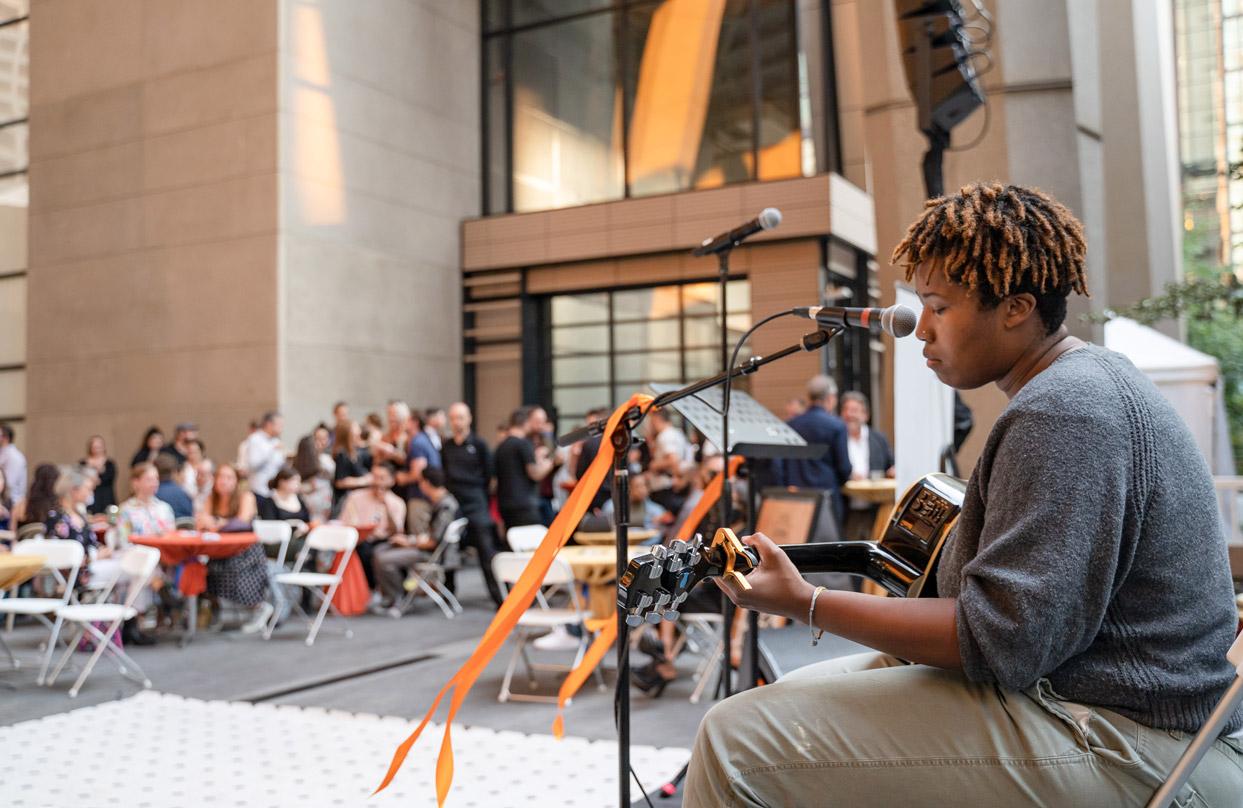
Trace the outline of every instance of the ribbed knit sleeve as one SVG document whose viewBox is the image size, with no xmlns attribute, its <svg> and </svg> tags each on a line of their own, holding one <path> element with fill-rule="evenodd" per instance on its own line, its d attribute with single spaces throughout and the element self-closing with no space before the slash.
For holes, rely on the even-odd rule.
<svg viewBox="0 0 1243 808">
<path fill-rule="evenodd" d="M 1104 619 L 1120 572 L 1129 564 L 1135 548 L 1124 538 L 1131 446 L 1125 419 L 1084 412 L 1050 410 L 1047 406 L 1019 406 L 1008 410 L 993 436 L 995 447 L 979 492 L 986 505 L 978 552 L 963 568 L 957 610 L 960 650 L 967 676 L 976 681 L 996 681 L 1010 689 L 1023 689 L 1093 643 Z"/>
</svg>

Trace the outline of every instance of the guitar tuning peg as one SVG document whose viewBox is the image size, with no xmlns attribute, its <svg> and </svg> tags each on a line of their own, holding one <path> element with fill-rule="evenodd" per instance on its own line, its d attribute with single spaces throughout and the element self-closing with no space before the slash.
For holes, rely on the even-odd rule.
<svg viewBox="0 0 1243 808">
<path fill-rule="evenodd" d="M 666 565 L 667 570 L 674 573 L 679 572 L 683 567 L 683 560 L 679 557 L 675 556 L 668 561 Z"/>
<path fill-rule="evenodd" d="M 670 546 L 670 551 L 676 554 L 680 554 L 684 552 L 688 549 L 688 544 L 681 540 L 674 540 Z"/>
<path fill-rule="evenodd" d="M 657 545 L 652 548 L 651 552 L 654 557 L 658 559 L 665 559 L 668 555 L 668 550 L 662 545 Z"/>
<path fill-rule="evenodd" d="M 648 579 L 658 579 L 661 574 L 661 564 L 653 564 L 646 569 Z"/>
<path fill-rule="evenodd" d="M 672 622 L 678 620 L 680 616 L 680 612 L 676 610 L 672 609 L 667 609 L 664 614 L 664 619 Z"/>
<path fill-rule="evenodd" d="M 662 621 L 662 616 L 660 612 L 653 611 L 648 613 L 646 617 L 646 621 L 650 624 L 655 625 Z"/>
<path fill-rule="evenodd" d="M 643 624 L 644 620 L 641 615 L 634 613 L 629 613 L 625 619 L 626 625 L 632 628 L 636 628 Z"/>
</svg>

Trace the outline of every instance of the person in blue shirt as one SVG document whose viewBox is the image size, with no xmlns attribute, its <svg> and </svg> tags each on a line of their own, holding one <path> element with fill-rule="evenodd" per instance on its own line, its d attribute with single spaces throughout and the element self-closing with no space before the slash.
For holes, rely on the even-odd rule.
<svg viewBox="0 0 1243 808">
<path fill-rule="evenodd" d="M 194 518 L 194 501 L 177 481 L 181 477 L 180 472 L 182 464 L 177 458 L 170 453 L 161 453 L 156 457 L 155 466 L 159 476 L 159 486 L 156 492 L 156 498 L 168 504 L 172 510 L 175 518 Z"/>
<path fill-rule="evenodd" d="M 825 496 L 815 538 L 821 541 L 838 539 L 842 534 L 842 522 L 845 504 L 840 487 L 850 479 L 851 467 L 847 443 L 847 426 L 835 413 L 837 402 L 837 385 L 831 377 L 819 374 L 809 381 L 807 390 L 809 405 L 806 411 L 790 419 L 788 423 L 807 443 L 825 445 L 829 449 L 822 458 L 808 460 L 781 460 L 776 471 L 782 485 L 825 491 Z"/>
<path fill-rule="evenodd" d="M 428 468 L 443 469 L 440 451 L 426 428 L 426 424 L 420 413 L 416 411 L 411 414 L 409 424 L 410 434 L 406 456 L 406 470 L 397 473 L 397 480 L 408 505 L 407 518 L 407 532 L 411 535 L 422 535 L 428 532 L 431 514 L 431 504 L 421 490 L 422 472 Z"/>
</svg>

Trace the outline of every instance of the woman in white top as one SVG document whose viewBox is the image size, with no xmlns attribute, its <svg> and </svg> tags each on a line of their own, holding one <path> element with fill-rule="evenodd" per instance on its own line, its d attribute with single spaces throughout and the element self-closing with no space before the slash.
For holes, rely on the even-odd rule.
<svg viewBox="0 0 1243 808">
<path fill-rule="evenodd" d="M 175 518 L 171 506 L 155 497 L 160 483 L 158 473 L 153 464 L 144 462 L 131 467 L 130 481 L 132 496 L 120 506 L 120 521 L 127 535 L 150 536 L 164 535 L 175 530 Z"/>
</svg>

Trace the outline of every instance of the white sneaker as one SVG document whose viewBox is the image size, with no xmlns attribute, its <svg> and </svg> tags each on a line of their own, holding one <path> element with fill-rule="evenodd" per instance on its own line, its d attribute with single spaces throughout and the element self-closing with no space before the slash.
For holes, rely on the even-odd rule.
<svg viewBox="0 0 1243 808">
<path fill-rule="evenodd" d="M 564 626 L 557 626 L 549 633 L 532 641 L 532 646 L 540 650 L 567 650 L 579 648 L 580 639 L 570 634 Z"/>
<path fill-rule="evenodd" d="M 404 616 L 404 612 L 397 606 L 393 606 L 386 610 L 386 614 L 393 619 L 399 619 Z"/>
<path fill-rule="evenodd" d="M 266 601 L 262 601 L 256 609 L 252 618 L 241 627 L 241 632 L 245 634 L 252 634 L 263 630 L 274 611 L 273 605 Z"/>
</svg>

